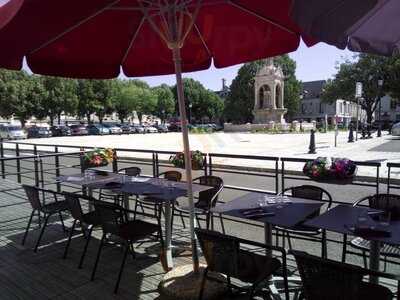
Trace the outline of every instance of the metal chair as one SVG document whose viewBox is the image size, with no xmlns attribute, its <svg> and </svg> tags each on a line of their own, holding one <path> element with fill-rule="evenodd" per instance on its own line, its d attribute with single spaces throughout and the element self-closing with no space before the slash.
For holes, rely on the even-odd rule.
<svg viewBox="0 0 400 300">
<path fill-rule="evenodd" d="M 131 252 L 135 258 L 135 253 L 133 243 L 151 235 L 156 234 L 160 237 L 161 245 L 163 248 L 163 243 L 161 227 L 161 223 L 155 224 L 140 220 L 135 220 L 129 221 L 126 211 L 120 206 L 116 204 L 102 201 L 95 201 L 95 210 L 97 211 L 102 227 L 103 233 L 98 250 L 94 267 L 91 276 L 91 280 L 94 280 L 98 264 L 100 257 L 101 251 L 106 241 L 106 236 L 110 234 L 119 237 L 123 242 L 124 252 L 116 284 L 114 289 L 114 293 L 117 293 L 128 252 Z"/>
<path fill-rule="evenodd" d="M 352 205 L 357 206 L 361 204 L 368 201 L 368 206 L 371 208 L 385 211 L 386 213 L 390 212 L 392 220 L 400 220 L 400 195 L 390 194 L 376 194 L 361 198 Z M 365 269 L 367 266 L 367 257 L 366 253 L 370 250 L 370 241 L 364 239 L 360 237 L 357 237 L 348 242 L 347 235 L 343 235 L 343 243 L 342 262 L 346 262 L 346 254 L 348 253 L 356 255 L 359 255 L 359 253 L 352 251 L 347 251 L 347 245 L 362 251 L 363 260 Z M 381 248 L 381 254 L 384 258 L 384 270 L 386 270 L 387 257 L 400 258 L 400 247 L 398 246 L 382 243 Z"/>
<path fill-rule="evenodd" d="M 277 230 L 276 235 L 277 244 L 278 246 L 279 231 L 282 231 L 282 244 L 285 249 L 285 234 L 287 236 L 290 251 L 292 248 L 292 246 L 290 238 L 290 234 L 300 235 L 307 236 L 313 241 L 321 242 L 321 256 L 327 258 L 327 252 L 326 231 L 324 230 L 311 228 L 304 225 L 301 223 L 291 228 L 274 227 Z M 282 194 L 286 194 L 288 191 L 294 197 L 326 202 L 325 210 L 327 210 L 331 207 L 333 199 L 331 195 L 325 190 L 317 186 L 309 185 L 302 185 L 300 186 L 290 187 L 284 190 Z M 310 215 L 308 219 L 314 218 L 320 214 L 320 211 L 318 211 L 311 215 Z M 320 238 L 317 236 L 321 236 Z"/>
<path fill-rule="evenodd" d="M 270 297 L 270 291 L 257 290 L 261 284 L 268 280 L 275 272 L 282 268 L 284 273 L 283 277 L 284 281 L 284 290 L 286 299 L 289 300 L 288 283 L 286 269 L 286 254 L 284 249 L 279 247 L 267 245 L 227 235 L 212 231 L 196 228 L 195 231 L 207 263 L 202 280 L 198 299 L 202 300 L 206 280 L 218 280 L 214 277 L 207 274 L 210 272 L 217 272 L 226 275 L 226 281 L 230 294 L 235 289 L 239 291 L 244 291 L 248 293 L 249 299 L 253 299 L 256 294 L 262 294 Z M 231 283 L 232 278 L 238 279 L 245 283 L 251 283 L 250 288 L 236 286 Z M 281 253 L 282 263 L 276 258 L 265 255 L 267 251 L 277 251 Z M 257 252 L 251 251 L 249 247 L 257 247 Z M 247 245 L 247 250 L 240 246 Z M 262 250 L 263 255 L 259 253 Z"/>
<path fill-rule="evenodd" d="M 40 218 L 42 213 L 44 216 L 44 223 L 42 227 L 33 252 L 37 252 L 40 242 L 50 217 L 55 214 L 58 214 L 62 225 L 63 230 L 66 231 L 61 213 L 68 210 L 68 205 L 66 201 L 58 201 L 57 195 L 60 194 L 52 190 L 42 189 L 35 186 L 26 185 L 22 185 L 26 193 L 28 200 L 31 204 L 32 210 L 22 241 L 22 245 L 24 245 L 28 234 L 33 217 L 36 211 L 38 213 L 39 221 L 39 226 L 41 226 Z M 54 201 L 46 203 L 46 195 L 51 195 Z M 42 194 L 42 197 L 39 195 Z"/>
<path fill-rule="evenodd" d="M 102 189 L 100 189 L 99 194 L 99 200 L 103 201 L 110 200 L 117 204 L 122 204 L 122 202 L 123 196 L 119 193 L 112 190 Z M 123 174 L 128 176 L 135 177 L 140 175 L 142 171 L 141 168 L 137 167 L 127 167 L 125 168 L 119 169 L 118 172 L 119 174 Z"/>
<path fill-rule="evenodd" d="M 63 258 L 66 259 L 67 255 L 70 245 L 74 230 L 78 222 L 81 227 L 82 233 L 86 240 L 83 252 L 82 252 L 78 268 L 81 269 L 83 265 L 84 260 L 92 234 L 94 228 L 101 225 L 99 217 L 96 211 L 92 211 L 87 213 L 83 213 L 81 205 L 81 201 L 91 202 L 92 204 L 97 200 L 92 197 L 87 196 L 73 193 L 64 192 L 64 195 L 69 207 L 69 210 L 74 220 L 71 228 L 70 233 L 64 252 Z M 87 227 L 88 231 L 86 235 L 85 231 L 85 227 Z"/>
<path fill-rule="evenodd" d="M 156 198 L 158 197 L 146 197 L 142 198 L 136 199 L 135 208 L 134 210 L 136 215 L 138 206 L 140 205 L 142 209 L 142 211 L 144 211 L 144 207 L 149 208 L 154 210 L 154 216 L 157 218 L 161 217 L 162 209 L 162 202 L 161 202 Z M 178 171 L 172 170 L 171 170 L 161 173 L 160 173 L 158 177 L 162 177 L 167 180 L 177 182 L 181 181 L 182 175 L 182 173 Z M 172 222 L 170 226 L 173 226 Z"/>
<path fill-rule="evenodd" d="M 206 215 L 206 228 L 214 230 L 214 219 L 212 213 L 210 209 L 215 207 L 218 201 L 219 196 L 223 189 L 224 184 L 222 178 L 215 176 L 200 176 L 200 177 L 193 179 L 193 183 L 197 183 L 201 185 L 205 185 L 213 188 L 203 191 L 199 192 L 199 196 L 197 201 L 194 205 L 195 209 L 195 214 L 197 222 L 200 228 L 199 215 Z M 189 207 L 185 207 L 181 205 L 177 200 L 173 208 L 172 215 L 174 218 L 175 212 L 179 212 L 179 214 L 183 222 L 183 213 L 189 214 Z M 223 222 L 222 215 L 219 213 L 219 217 L 223 233 L 225 233 L 225 230 Z"/>
<path fill-rule="evenodd" d="M 294 255 L 303 285 L 303 291 L 300 298 L 310 300 L 335 300 L 339 299 L 354 300 L 370 300 L 374 299 L 385 300 L 393 299 L 393 294 L 389 289 L 383 286 L 363 281 L 363 277 L 370 275 L 388 278 L 398 280 L 396 276 L 373 271 L 356 266 L 322 258 L 308 254 L 304 252 L 291 250 L 289 253 Z"/>
</svg>

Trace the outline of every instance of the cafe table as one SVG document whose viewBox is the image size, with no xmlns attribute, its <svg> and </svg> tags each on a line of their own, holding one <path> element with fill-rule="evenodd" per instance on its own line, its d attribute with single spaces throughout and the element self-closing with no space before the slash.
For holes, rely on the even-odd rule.
<svg viewBox="0 0 400 300">
<path fill-rule="evenodd" d="M 370 216 L 378 214 L 380 211 L 366 207 L 346 205 L 338 205 L 317 217 L 306 222 L 305 225 L 316 228 L 320 228 L 329 231 L 356 236 L 360 236 L 354 231 L 359 215 L 365 215 Z M 400 221 L 391 221 L 389 225 L 383 229 L 389 233 L 384 235 L 377 232 L 374 234 L 373 229 L 366 235 L 361 236 L 361 237 L 370 241 L 370 253 L 369 268 L 375 271 L 379 271 L 380 253 L 380 246 L 381 242 L 396 245 L 400 245 Z M 367 221 L 372 228 L 379 226 L 379 223 L 370 218 Z M 374 283 L 378 283 L 378 278 L 371 276 L 370 281 Z"/>
<path fill-rule="evenodd" d="M 226 215 L 232 217 L 255 221 L 259 222 L 264 224 L 264 237 L 266 245 L 272 245 L 272 230 L 273 226 L 285 227 L 289 229 L 302 222 L 308 217 L 320 209 L 326 202 L 305 199 L 257 192 L 251 192 L 223 204 L 217 206 L 211 210 L 213 213 Z M 280 295 L 275 287 L 275 283 L 281 280 L 278 278 L 274 277 L 270 286 L 271 293 L 274 295 L 274 299 L 280 299 Z M 288 281 L 295 283 L 300 283 L 300 278 L 292 277 Z M 272 252 L 267 250 L 266 255 L 271 256 Z M 256 213 L 252 215 L 251 212 L 260 211 L 258 215 Z"/>
<path fill-rule="evenodd" d="M 98 189 L 108 189 L 123 195 L 125 209 L 131 211 L 130 206 L 129 196 L 132 195 L 138 196 L 143 195 L 154 197 L 164 206 L 165 226 L 165 255 L 167 268 L 173 268 L 172 251 L 172 246 L 171 218 L 172 220 L 171 209 L 176 198 L 187 195 L 187 184 L 184 182 L 179 182 L 169 181 L 163 178 L 141 177 L 133 177 L 121 174 L 103 171 L 104 172 L 94 172 L 87 174 L 77 174 L 65 176 L 61 176 L 56 179 L 60 182 L 80 186 L 86 189 L 89 195 L 93 195 L 93 190 Z M 214 187 L 197 184 L 192 184 L 193 193 L 204 191 Z M 88 209 L 94 209 L 90 205 Z"/>
</svg>

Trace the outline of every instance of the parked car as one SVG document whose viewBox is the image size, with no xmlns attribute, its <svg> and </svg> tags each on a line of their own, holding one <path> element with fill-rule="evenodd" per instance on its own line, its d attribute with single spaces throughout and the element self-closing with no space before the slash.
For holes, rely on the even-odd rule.
<svg viewBox="0 0 400 300">
<path fill-rule="evenodd" d="M 20 126 L 9 125 L 5 125 L 0 127 L 0 137 L 4 139 L 25 139 L 27 138 L 27 134 L 26 133 Z"/>
<path fill-rule="evenodd" d="M 52 134 L 52 136 L 71 136 L 71 129 L 67 126 L 61 125 L 57 125 L 55 126 L 51 126 L 50 130 Z"/>
<path fill-rule="evenodd" d="M 168 127 L 168 130 L 172 132 L 180 132 L 181 130 L 181 126 L 180 122 L 171 122 Z"/>
<path fill-rule="evenodd" d="M 135 133 L 135 130 L 128 124 L 116 124 L 116 126 L 117 126 L 121 129 L 123 134 L 126 134 Z"/>
<path fill-rule="evenodd" d="M 144 129 L 146 133 L 158 133 L 159 131 L 153 126 L 145 126 Z"/>
<path fill-rule="evenodd" d="M 85 125 L 70 125 L 71 133 L 74 136 L 78 136 L 87 135 L 88 133 L 88 132 Z"/>
<path fill-rule="evenodd" d="M 132 127 L 130 128 L 132 128 L 134 133 L 142 133 L 142 134 L 146 133 L 145 129 L 142 125 L 134 124 L 130 126 Z"/>
<path fill-rule="evenodd" d="M 394 136 L 400 136 L 400 121 L 399 123 L 395 123 L 392 127 L 391 130 L 391 134 Z"/>
<path fill-rule="evenodd" d="M 112 134 L 122 134 L 122 129 L 119 127 L 113 124 L 103 124 L 104 127 L 109 129 L 111 135 Z"/>
<path fill-rule="evenodd" d="M 32 126 L 27 129 L 27 137 L 30 138 L 44 138 L 51 137 L 52 135 L 51 131 L 46 127 L 44 127 Z"/>
<path fill-rule="evenodd" d="M 89 135 L 106 135 L 110 134 L 110 132 L 109 128 L 106 127 L 101 124 L 91 124 L 86 127 L 86 128 Z"/>
<path fill-rule="evenodd" d="M 169 131 L 167 126 L 163 124 L 159 124 L 154 127 L 159 131 L 157 132 L 163 133 L 167 133 Z"/>
</svg>

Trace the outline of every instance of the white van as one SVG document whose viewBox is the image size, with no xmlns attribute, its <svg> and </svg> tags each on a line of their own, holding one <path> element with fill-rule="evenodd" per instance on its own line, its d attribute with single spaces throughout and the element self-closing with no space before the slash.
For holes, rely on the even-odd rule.
<svg viewBox="0 0 400 300">
<path fill-rule="evenodd" d="M 0 138 L 7 139 L 25 139 L 27 138 L 27 134 L 26 133 L 20 126 L 12 125 L 4 125 L 0 126 Z"/>
</svg>

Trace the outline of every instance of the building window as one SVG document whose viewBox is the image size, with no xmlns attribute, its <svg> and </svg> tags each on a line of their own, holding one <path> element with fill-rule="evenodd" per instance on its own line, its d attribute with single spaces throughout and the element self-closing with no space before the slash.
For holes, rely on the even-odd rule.
<svg viewBox="0 0 400 300">
<path fill-rule="evenodd" d="M 320 103 L 319 106 L 319 113 L 323 113 L 323 103 Z"/>
<path fill-rule="evenodd" d="M 302 113 L 305 114 L 306 112 L 306 106 L 304 102 L 302 105 Z"/>
</svg>

